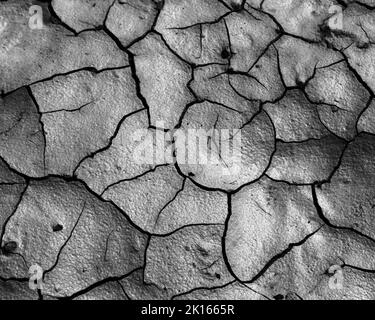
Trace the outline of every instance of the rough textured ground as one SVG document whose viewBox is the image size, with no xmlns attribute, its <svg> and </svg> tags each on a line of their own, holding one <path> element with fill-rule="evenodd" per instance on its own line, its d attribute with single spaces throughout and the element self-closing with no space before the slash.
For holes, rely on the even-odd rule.
<svg viewBox="0 0 375 320">
<path fill-rule="evenodd" d="M 375 299 L 375 0 L 323 0 L 55 0 L 49 1 L 9 0 L 0 2 L 0 225 L 1 235 L 0 270 L 0 299 Z M 151 136 L 161 130 L 197 128 L 242 128 L 243 155 L 240 170 L 232 175 L 222 175 L 222 168 L 182 164 L 139 164 L 131 157 L 135 146 L 129 137 L 138 129 L 151 129 Z M 34 4 L 43 6 L 44 29 L 32 30 L 28 27 L 29 7 Z M 36 264 L 43 269 L 43 289 L 36 291 L 29 289 L 29 267 Z M 331 5 L 339 5 L 343 11 L 343 29 L 331 29 L 329 22 Z M 335 273 L 331 267 L 342 269 L 342 288 L 332 288 L 329 284 Z M 157 127 L 164 120 L 164 128 Z"/>
</svg>

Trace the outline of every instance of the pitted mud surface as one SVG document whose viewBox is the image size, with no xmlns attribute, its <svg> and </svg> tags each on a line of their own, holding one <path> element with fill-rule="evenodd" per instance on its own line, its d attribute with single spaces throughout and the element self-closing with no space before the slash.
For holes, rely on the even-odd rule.
<svg viewBox="0 0 375 320">
<path fill-rule="evenodd" d="M 0 1 L 0 238 L 0 299 L 375 299 L 375 0 L 369 0 L 98 0 Z M 148 129 L 148 139 L 160 133 L 194 129 L 241 129 L 241 151 L 235 171 L 228 173 L 223 159 L 213 166 L 180 162 L 178 157 L 183 151 L 174 140 L 165 147 L 178 158 L 172 163 L 138 163 L 132 156 L 137 146 L 131 136 L 139 129 Z M 29 28 L 29 9 L 34 4 L 43 8 L 43 29 Z M 30 267 L 36 265 L 43 270 L 42 289 L 29 289 Z M 332 28 L 332 5 L 342 9 L 342 29 Z"/>
</svg>

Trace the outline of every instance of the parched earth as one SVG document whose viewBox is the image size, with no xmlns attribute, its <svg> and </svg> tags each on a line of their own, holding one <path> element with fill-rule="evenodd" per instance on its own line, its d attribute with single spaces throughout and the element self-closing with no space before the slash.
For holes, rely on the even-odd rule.
<svg viewBox="0 0 375 320">
<path fill-rule="evenodd" d="M 375 0 L 323 0 L 55 0 L 49 1 L 9 0 L 0 2 L 0 209 L 1 241 L 0 264 L 0 299 L 375 299 Z M 214 165 L 171 163 L 139 163 L 133 156 L 136 145 L 132 135 L 140 129 L 146 130 L 152 142 L 155 135 L 194 128 L 213 129 L 241 129 L 241 155 L 237 170 L 226 175 L 224 160 Z M 29 9 L 34 4 L 43 8 L 43 29 L 29 27 Z M 31 266 L 42 268 L 42 284 L 37 291 L 29 286 Z M 174 139 L 167 148 L 176 156 L 181 152 Z M 332 27 L 332 18 L 342 19 L 342 27 Z M 332 12 L 331 8 L 342 9 L 342 15 Z"/>
</svg>

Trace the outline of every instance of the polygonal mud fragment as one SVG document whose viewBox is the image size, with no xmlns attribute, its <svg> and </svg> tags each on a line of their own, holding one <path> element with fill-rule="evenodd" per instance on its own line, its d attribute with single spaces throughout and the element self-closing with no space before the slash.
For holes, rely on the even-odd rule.
<svg viewBox="0 0 375 320">
<path fill-rule="evenodd" d="M 332 15 L 330 8 L 336 4 L 336 2 L 332 0 L 326 0 L 322 1 L 318 0 L 295 0 L 291 1 L 279 0 L 266 0 L 262 2 L 262 9 L 266 12 L 274 16 L 282 26 L 286 32 L 299 36 L 313 40 L 321 40 L 320 26 Z"/>
<path fill-rule="evenodd" d="M 23 267 L 26 260 L 26 268 L 34 264 L 41 266 L 43 270 L 47 270 L 53 266 L 57 258 L 60 249 L 69 237 L 80 214 L 87 197 L 87 192 L 78 183 L 68 183 L 60 179 L 50 179 L 45 181 L 31 182 L 23 196 L 16 210 L 6 225 L 5 232 L 2 241 L 2 246 L 9 242 L 15 242 L 17 247 L 14 251 L 19 254 L 10 256 L 6 261 L 2 261 L 3 265 L 12 264 L 16 262 Z M 27 277 L 27 270 L 22 276 Z M 14 275 L 11 272 L 9 276 Z"/>
<path fill-rule="evenodd" d="M 316 182 L 327 180 L 338 164 L 343 151 L 346 145 L 345 141 L 334 136 L 330 135 L 320 139 L 312 139 L 300 142 L 286 143 L 278 141 L 276 147 L 276 151 L 274 155 L 270 166 L 266 174 L 276 180 L 286 181 L 290 183 L 301 184 L 310 184 Z"/>
<path fill-rule="evenodd" d="M 370 96 L 369 92 L 365 89 L 347 65 L 345 61 L 325 68 L 318 69 L 314 77 L 308 84 L 306 88 L 306 92 L 311 100 L 316 103 L 323 105 L 318 107 L 320 118 L 327 128 L 335 134 L 345 139 L 350 140 L 356 135 L 356 121 L 361 111 L 365 108 Z"/>
<path fill-rule="evenodd" d="M 156 229 L 162 233 L 167 233 L 173 231 L 173 228 L 182 226 L 186 218 L 182 217 L 173 223 L 167 220 L 166 225 L 161 225 L 160 227 L 156 227 L 159 213 L 170 203 L 183 188 L 184 184 L 184 180 L 177 172 L 173 165 L 167 166 L 160 166 L 153 170 L 137 178 L 118 182 L 114 185 L 110 185 L 103 193 L 103 198 L 112 201 L 126 212 L 132 220 L 141 228 L 151 233 Z"/>
<path fill-rule="evenodd" d="M 205 25 L 198 24 L 193 26 L 181 29 L 177 28 L 168 28 L 161 31 L 164 38 L 172 50 L 178 54 L 181 58 L 190 63 L 199 64 L 211 62 L 222 62 L 222 60 L 219 56 L 218 52 L 214 49 L 217 47 L 211 48 L 211 43 L 209 43 L 209 51 L 204 54 L 204 48 L 203 41 L 206 41 L 206 39 L 203 35 L 203 28 L 205 28 Z M 214 39 L 217 43 L 222 40 L 222 34 L 220 33 L 217 35 L 216 33 Z M 207 26 L 210 28 L 216 27 L 217 30 L 219 25 L 214 24 L 213 26 L 209 25 Z"/>
<path fill-rule="evenodd" d="M 126 294 L 119 281 L 111 281 L 106 283 L 105 283 L 85 293 L 79 295 L 74 299 L 77 300 L 128 300 Z"/>
<path fill-rule="evenodd" d="M 148 118 L 146 110 L 142 110 L 125 118 L 120 127 L 116 135 L 105 150 L 101 150 L 82 161 L 76 172 L 77 177 L 85 181 L 92 190 L 100 194 L 110 185 L 122 180 L 131 179 L 148 171 L 156 166 L 152 164 L 135 162 L 135 149 L 138 145 L 139 141 L 137 140 L 138 136 L 136 134 L 138 130 L 144 130 L 148 129 Z M 147 141 L 148 138 L 153 139 L 155 134 L 148 130 L 143 141 Z"/>
<path fill-rule="evenodd" d="M 325 34 L 325 39 L 333 46 L 337 49 L 342 50 L 344 54 L 348 59 L 349 63 L 364 81 L 366 85 L 375 91 L 375 81 L 373 75 L 375 71 L 375 49 L 374 45 L 375 41 L 375 15 L 374 11 L 356 3 L 353 3 L 342 13 L 342 27 L 338 30 L 334 30 Z"/>
<path fill-rule="evenodd" d="M 118 0 L 120 1 L 115 1 L 108 14 L 108 16 L 105 24 L 108 29 L 113 34 L 120 40 L 121 44 L 125 47 L 151 30 L 158 12 L 156 2 L 151 0 Z"/>
<path fill-rule="evenodd" d="M 203 225 L 197 226 L 187 227 L 172 234 L 166 237 L 152 237 L 150 244 L 147 250 L 147 255 L 145 274 L 145 279 L 146 283 L 157 285 L 158 287 L 166 290 L 170 296 L 186 292 L 192 289 L 200 287 L 206 287 L 208 288 L 222 285 L 233 279 L 226 268 L 222 254 L 221 239 L 223 232 L 223 226 Z"/>
<path fill-rule="evenodd" d="M 346 54 L 346 50 L 351 47 L 359 49 L 368 49 L 373 43 L 375 32 L 374 24 L 375 20 L 375 14 L 371 9 L 356 3 L 352 3 L 340 13 L 339 18 L 342 21 L 338 21 L 336 28 L 332 29 L 329 25 L 329 20 L 321 27 L 323 36 L 327 42 L 337 49 L 345 49 L 343 52 Z"/>
<path fill-rule="evenodd" d="M 375 102 L 373 99 L 372 101 L 369 105 L 364 111 L 361 115 L 358 121 L 357 128 L 358 132 L 366 132 L 370 133 L 375 134 L 375 120 L 374 122 L 375 116 Z"/>
<path fill-rule="evenodd" d="M 126 292 L 127 296 L 130 300 L 162 300 L 168 298 L 168 292 L 165 290 L 163 290 L 156 285 L 147 283 L 144 280 L 144 270 L 142 269 L 134 272 L 130 275 L 119 281 Z"/>
<path fill-rule="evenodd" d="M 373 242 L 350 231 L 336 230 L 328 227 L 324 227 L 303 242 L 293 247 L 285 256 L 281 257 L 270 266 L 255 283 L 276 295 L 286 296 L 292 292 L 304 299 L 375 299 L 373 284 L 366 282 L 374 278 L 365 273 L 355 275 L 350 270 L 347 274 L 347 268 L 339 267 L 345 264 L 368 270 L 375 270 L 375 247 Z"/>
<path fill-rule="evenodd" d="M 102 25 L 105 19 L 108 10 L 110 6 L 113 2 L 113 0 L 52 0 L 52 6 L 59 18 L 77 32 L 87 29 L 98 27 Z"/>
<path fill-rule="evenodd" d="M 280 67 L 285 84 L 289 87 L 297 86 L 302 83 L 304 83 L 313 76 L 315 68 L 325 67 L 343 59 L 341 54 L 331 49 L 329 49 L 324 44 L 310 43 L 294 37 L 284 36 L 279 40 L 275 44 L 280 56 Z"/>
<path fill-rule="evenodd" d="M 253 100 L 255 99 L 264 102 L 270 102 L 280 98 L 284 94 L 285 88 L 279 70 L 279 63 L 278 54 L 275 48 L 272 46 L 263 54 L 248 73 L 237 73 L 234 71 L 229 72 L 230 74 L 230 82 L 237 92 L 248 99 Z"/>
<path fill-rule="evenodd" d="M 36 106 L 26 89 L 22 88 L 0 99 L 0 156 L 14 169 L 26 175 L 34 177 L 39 177 L 45 175 L 44 158 L 45 140 L 43 127 L 40 121 L 40 115 Z"/>
<path fill-rule="evenodd" d="M 86 198 L 81 209 L 81 214 L 69 239 L 60 249 L 58 259 L 53 269 L 45 274 L 43 293 L 58 297 L 69 296 L 86 289 L 108 278 L 116 277 L 124 277 L 144 264 L 144 255 L 147 239 L 146 235 L 135 229 L 119 210 L 111 204 L 102 201 L 86 191 Z"/>
<path fill-rule="evenodd" d="M 173 128 L 178 122 L 180 116 L 186 104 L 193 101 L 193 96 L 187 87 L 191 74 L 190 66 L 185 63 L 172 53 L 165 44 L 160 36 L 156 34 L 150 34 L 140 41 L 133 45 L 130 49 L 135 56 L 134 58 L 137 76 L 140 80 L 140 87 L 141 93 L 147 101 L 149 106 L 150 118 L 150 123 L 158 128 L 157 124 L 166 128 Z"/>
<path fill-rule="evenodd" d="M 30 290 L 28 286 L 28 281 L 21 282 L 17 281 L 4 281 L 0 280 L 0 300 L 36 300 L 38 299 L 38 295 L 37 291 Z"/>
<path fill-rule="evenodd" d="M 226 73 L 227 69 L 227 66 L 217 65 L 211 65 L 203 67 L 198 67 L 194 69 L 194 76 L 190 86 L 199 99 L 203 99 L 222 104 L 227 106 L 240 112 L 249 120 L 259 111 L 260 102 L 255 100 L 251 100 L 246 97 L 240 95 L 235 89 L 231 83 L 231 76 Z"/>
<path fill-rule="evenodd" d="M 271 259 L 287 249 L 291 243 L 297 243 L 319 228 L 322 223 L 318 217 L 312 200 L 311 189 L 306 187 L 291 186 L 285 183 L 274 182 L 267 178 L 263 178 L 257 182 L 245 187 L 232 197 L 231 212 L 225 244 L 226 255 L 234 273 L 242 280 L 250 280 L 259 274 Z"/>
<path fill-rule="evenodd" d="M 230 65 L 234 70 L 239 71 L 248 72 L 256 63 L 273 40 L 277 38 L 278 34 L 276 25 L 268 16 L 250 8 L 250 9 L 230 14 L 225 19 L 228 28 L 229 40 L 231 45 L 230 49 L 233 54 L 230 60 Z"/>
<path fill-rule="evenodd" d="M 243 284 L 236 282 L 225 286 L 216 288 L 204 289 L 198 289 L 186 294 L 176 297 L 175 300 L 266 300 L 267 298 L 256 291 L 259 290 L 263 290 L 252 284 Z"/>
<path fill-rule="evenodd" d="M 84 157 L 108 145 L 120 124 L 127 115 L 144 107 L 135 92 L 135 84 L 129 67 L 117 70 L 105 71 L 97 74 L 86 71 L 82 71 L 65 76 L 58 76 L 49 81 L 36 84 L 31 87 L 42 112 L 42 119 L 46 135 L 46 168 L 47 172 L 55 174 L 71 175 L 78 164 Z"/>
<path fill-rule="evenodd" d="M 333 176 L 330 182 L 316 188 L 317 198 L 325 216 L 334 225 L 353 228 L 371 237 L 375 238 L 375 221 L 374 212 L 375 204 L 374 200 L 375 196 L 375 162 L 374 158 L 375 150 L 375 137 L 372 135 L 361 133 L 354 141 L 350 143 L 343 156 L 340 166 Z"/>
<path fill-rule="evenodd" d="M 316 105 L 309 102 L 301 90 L 289 90 L 283 98 L 275 103 L 269 103 L 264 105 L 264 109 L 271 119 L 276 129 L 276 138 L 286 142 L 296 142 L 306 140 L 312 138 L 318 139 L 330 134 L 329 132 L 321 122 L 319 116 Z"/>
<path fill-rule="evenodd" d="M 362 85 L 347 65 L 346 62 L 341 62 L 330 66 L 321 68 L 317 68 L 316 74 L 307 85 L 306 90 L 309 97 L 317 103 L 324 103 L 337 106 L 338 108 L 353 112 L 359 110 L 363 109 L 369 97 L 369 93 Z"/>
<path fill-rule="evenodd" d="M 268 116 L 263 111 L 255 116 L 252 121 L 246 122 L 241 114 L 224 106 L 206 102 L 191 105 L 183 117 L 182 126 L 184 137 L 179 139 L 176 146 L 177 162 L 182 172 L 198 183 L 206 187 L 227 190 L 234 190 L 245 184 L 255 180 L 261 176 L 266 169 L 268 165 L 275 146 L 274 131 L 272 124 Z M 198 137 L 198 148 L 196 142 L 196 137 Z"/>
<path fill-rule="evenodd" d="M 128 64 L 127 55 L 118 48 L 112 39 L 108 37 L 104 31 L 92 31 L 84 32 L 77 36 L 59 25 L 46 21 L 42 29 L 38 30 L 31 29 L 28 25 L 29 17 L 29 8 L 34 4 L 32 0 L 18 1 L 13 0 L 2 4 L 0 8 L 0 16 L 7 17 L 8 25 L 1 35 L 5 44 L 5 50 L 0 50 L 0 63 L 2 67 L 0 81 L 0 91 L 8 92 L 24 85 L 59 74 L 87 67 L 98 69 L 120 67 Z"/>
<path fill-rule="evenodd" d="M 173 28 L 179 28 L 186 27 L 201 23 L 213 22 L 225 14 L 229 12 L 229 9 L 224 6 L 220 1 L 216 0 L 165 0 L 164 3 L 163 9 L 160 14 L 156 26 L 156 30 L 162 33 L 164 29 Z"/>
</svg>

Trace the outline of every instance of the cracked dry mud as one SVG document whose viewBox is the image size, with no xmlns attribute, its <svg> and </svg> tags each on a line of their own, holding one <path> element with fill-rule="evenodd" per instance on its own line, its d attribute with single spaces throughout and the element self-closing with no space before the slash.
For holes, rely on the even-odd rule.
<svg viewBox="0 0 375 320">
<path fill-rule="evenodd" d="M 0 262 L 0 299 L 367 299 L 375 298 L 375 0 L 365 0 L 81 0 L 21 1 L 9 0 L 0 2 L 0 15 L 5 22 L 0 30 L 0 213 L 1 239 Z M 147 136 L 151 140 L 162 131 L 191 128 L 216 129 L 241 129 L 241 152 L 237 170 L 228 175 L 223 162 L 213 165 L 193 165 L 177 161 L 170 163 L 139 163 L 132 157 L 136 146 L 131 134 L 140 129 L 149 129 Z M 44 27 L 39 31 L 28 27 L 29 7 L 34 4 L 42 6 Z M 38 290 L 29 289 L 29 269 L 33 264 L 43 268 L 43 288 Z M 342 6 L 343 29 L 331 29 L 329 8 L 333 5 Z M 330 286 L 335 266 L 341 269 L 343 277 L 340 289 Z M 177 156 L 182 151 L 173 140 L 170 146 Z"/>
</svg>

